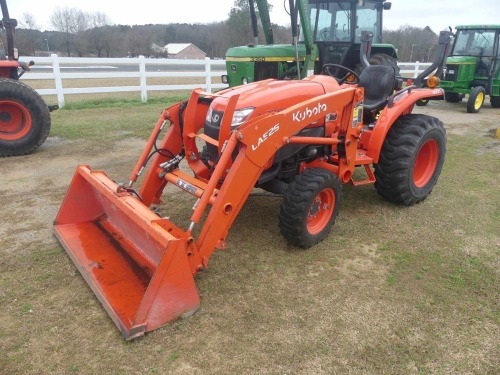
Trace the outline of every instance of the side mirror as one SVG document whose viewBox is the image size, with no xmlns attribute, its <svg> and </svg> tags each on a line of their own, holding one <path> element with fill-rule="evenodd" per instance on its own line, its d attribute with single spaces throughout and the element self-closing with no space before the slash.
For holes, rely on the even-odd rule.
<svg viewBox="0 0 500 375">
<path fill-rule="evenodd" d="M 383 5 L 383 9 L 386 10 L 390 10 L 392 5 L 392 3 L 390 2 L 385 2 Z"/>
</svg>

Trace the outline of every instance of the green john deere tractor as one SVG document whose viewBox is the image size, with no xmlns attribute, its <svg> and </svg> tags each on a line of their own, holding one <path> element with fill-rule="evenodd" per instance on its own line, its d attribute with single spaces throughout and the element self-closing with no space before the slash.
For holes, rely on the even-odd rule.
<svg viewBox="0 0 500 375">
<path fill-rule="evenodd" d="M 320 73 L 324 64 L 332 63 L 345 66 L 359 73 L 367 63 L 360 60 L 360 50 L 363 43 L 362 37 L 368 33 L 372 36 L 371 52 L 367 51 L 369 65 L 390 65 L 399 73 L 396 48 L 389 44 L 382 44 L 382 12 L 391 8 L 391 3 L 384 0 L 289 0 L 288 5 L 291 20 L 292 44 L 274 44 L 267 0 L 249 0 L 254 40 L 254 44 L 230 48 L 226 54 L 227 75 L 222 75 L 222 82 L 234 86 L 270 78 L 287 79 L 303 78 L 310 75 Z M 257 18 L 260 18 L 266 41 L 265 45 L 258 45 L 258 29 Z"/>
<path fill-rule="evenodd" d="M 484 103 L 486 95 L 490 96 L 491 105 L 496 108 L 500 107 L 500 47 L 499 43 L 500 25 L 476 25 L 472 26 L 457 26 L 452 52 L 446 62 L 446 67 L 440 85 L 445 91 L 445 101 L 454 103 L 459 102 L 468 94 L 467 107 L 467 112 L 476 113 L 480 110 Z"/>
</svg>

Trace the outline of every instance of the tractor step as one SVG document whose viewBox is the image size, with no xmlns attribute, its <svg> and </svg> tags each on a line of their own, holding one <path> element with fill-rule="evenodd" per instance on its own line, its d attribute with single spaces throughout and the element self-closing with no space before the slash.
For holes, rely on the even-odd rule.
<svg viewBox="0 0 500 375">
<path fill-rule="evenodd" d="M 373 162 L 373 158 L 366 155 L 366 151 L 359 148 L 356 152 L 356 157 L 354 163 L 355 167 L 363 167 L 365 171 L 366 178 L 362 180 L 354 180 L 352 177 L 349 181 L 352 185 L 357 186 L 363 185 L 370 184 L 374 183 L 376 179 L 371 166 Z M 335 155 L 330 158 L 330 161 L 334 164 L 339 164 L 339 155 Z"/>
<path fill-rule="evenodd" d="M 159 327 L 176 318 L 194 313 L 198 309 L 199 301 L 188 256 L 189 240 L 182 230 L 166 219 L 162 219 L 147 207 L 143 205 L 139 199 L 127 192 L 117 192 L 118 185 L 100 171 L 91 171 L 87 166 L 79 166 L 54 223 L 54 231 L 64 248 L 125 338 L 132 339 Z"/>
</svg>

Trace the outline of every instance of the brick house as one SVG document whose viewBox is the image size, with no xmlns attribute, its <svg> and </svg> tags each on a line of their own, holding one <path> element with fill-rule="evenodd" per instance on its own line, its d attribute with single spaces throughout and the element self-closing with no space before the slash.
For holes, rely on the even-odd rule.
<svg viewBox="0 0 500 375">
<path fill-rule="evenodd" d="M 204 59 L 207 54 L 193 44 L 191 43 L 169 43 L 164 47 L 168 53 L 168 58 L 177 59 Z"/>
</svg>

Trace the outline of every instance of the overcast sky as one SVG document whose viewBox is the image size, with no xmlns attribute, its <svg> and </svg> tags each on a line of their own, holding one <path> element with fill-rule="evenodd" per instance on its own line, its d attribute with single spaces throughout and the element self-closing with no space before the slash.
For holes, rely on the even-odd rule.
<svg viewBox="0 0 500 375">
<path fill-rule="evenodd" d="M 221 21 L 227 19 L 230 8 L 234 4 L 234 0 L 188 0 L 174 1 L 148 0 L 134 1 L 112 0 L 7 0 L 10 16 L 20 21 L 24 12 L 30 12 L 43 30 L 53 29 L 49 22 L 49 17 L 56 7 L 78 8 L 86 12 L 98 11 L 106 14 L 113 23 L 129 25 L 180 23 L 207 23 Z M 401 26 L 408 25 L 423 27 L 428 26 L 435 32 L 459 25 L 468 24 L 500 24 L 500 0 L 392 0 L 392 10 L 386 12 L 384 18 L 384 29 L 397 29 Z M 269 0 L 274 7 L 271 16 L 272 22 L 283 25 L 289 25 L 289 17 L 283 8 L 284 3 L 288 6 L 288 0 Z"/>
</svg>

